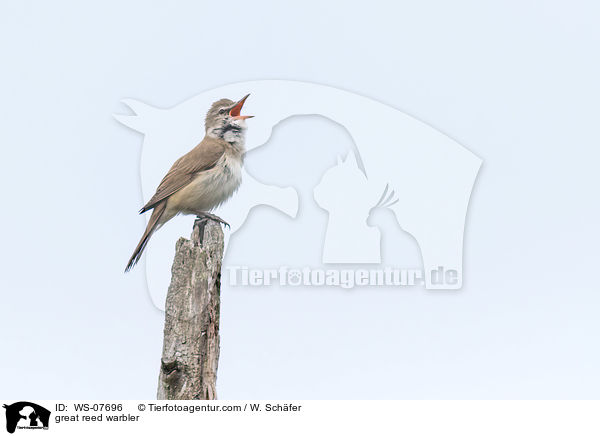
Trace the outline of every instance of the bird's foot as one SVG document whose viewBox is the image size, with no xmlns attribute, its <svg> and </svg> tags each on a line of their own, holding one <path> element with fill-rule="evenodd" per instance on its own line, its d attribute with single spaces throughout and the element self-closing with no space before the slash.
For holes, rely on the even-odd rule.
<svg viewBox="0 0 600 436">
<path fill-rule="evenodd" d="M 221 223 L 229 228 L 230 228 L 230 224 L 225 221 L 219 217 L 213 214 L 206 212 L 202 212 L 197 214 L 197 221 L 204 222 L 211 220 Z"/>
</svg>

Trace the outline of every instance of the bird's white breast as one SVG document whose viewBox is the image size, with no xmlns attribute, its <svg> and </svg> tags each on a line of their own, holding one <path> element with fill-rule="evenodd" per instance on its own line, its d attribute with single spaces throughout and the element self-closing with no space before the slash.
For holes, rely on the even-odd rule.
<svg viewBox="0 0 600 436">
<path fill-rule="evenodd" d="M 217 207 L 229 198 L 237 189 L 241 183 L 242 179 L 242 165 L 243 161 L 241 155 L 229 153 L 224 153 L 214 168 L 200 173 L 191 183 L 174 194 L 170 197 L 168 207 L 170 209 L 176 209 L 180 212 L 186 214 L 195 214 L 202 211 L 209 211 Z"/>
</svg>

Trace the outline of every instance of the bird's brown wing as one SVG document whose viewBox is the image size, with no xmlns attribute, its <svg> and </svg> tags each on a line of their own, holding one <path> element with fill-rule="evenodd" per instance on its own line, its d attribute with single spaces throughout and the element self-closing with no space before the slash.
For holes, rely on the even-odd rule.
<svg viewBox="0 0 600 436">
<path fill-rule="evenodd" d="M 201 172 L 205 171 L 214 167 L 224 152 L 225 148 L 223 142 L 213 138 L 205 137 L 201 143 L 185 155 L 178 159 L 173 165 L 159 185 L 155 194 L 149 201 L 140 211 L 141 214 L 155 207 L 158 203 L 167 198 L 187 185 Z"/>
</svg>

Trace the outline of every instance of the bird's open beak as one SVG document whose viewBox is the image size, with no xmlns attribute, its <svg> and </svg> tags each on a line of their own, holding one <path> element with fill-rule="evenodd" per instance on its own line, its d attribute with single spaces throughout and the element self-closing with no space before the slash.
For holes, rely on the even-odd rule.
<svg viewBox="0 0 600 436">
<path fill-rule="evenodd" d="M 233 117 L 235 119 L 239 119 L 243 120 L 254 117 L 250 115 L 240 115 L 241 110 L 246 100 L 250 94 L 247 94 L 247 95 L 237 102 L 234 107 L 230 110 L 229 115 Z"/>
</svg>

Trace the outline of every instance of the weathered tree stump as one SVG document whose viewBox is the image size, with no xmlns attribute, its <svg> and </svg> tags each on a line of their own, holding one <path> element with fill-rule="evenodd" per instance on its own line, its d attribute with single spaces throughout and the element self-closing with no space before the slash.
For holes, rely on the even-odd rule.
<svg viewBox="0 0 600 436">
<path fill-rule="evenodd" d="M 223 232 L 219 224 L 211 220 L 202 223 L 197 220 L 194 224 L 191 240 L 180 238 L 176 245 L 176 252 L 172 268 L 172 277 L 166 300 L 163 350 L 157 395 L 157 399 L 188 400 L 212 400 L 217 398 L 216 389 L 216 379 L 219 355 L 220 279 L 224 242 Z"/>
</svg>

